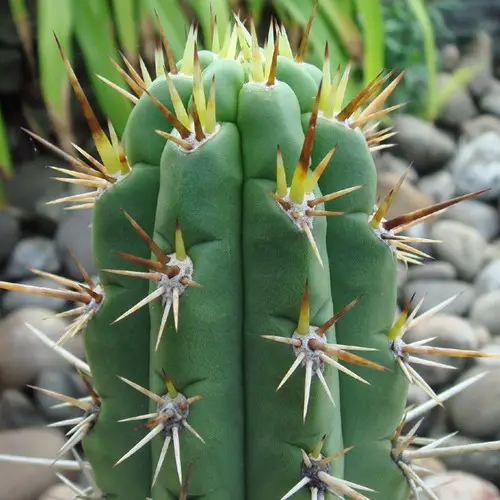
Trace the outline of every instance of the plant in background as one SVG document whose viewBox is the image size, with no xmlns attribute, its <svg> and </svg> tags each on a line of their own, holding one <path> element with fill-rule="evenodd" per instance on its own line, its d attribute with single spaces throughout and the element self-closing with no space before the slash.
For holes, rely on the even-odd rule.
<svg viewBox="0 0 500 500">
<path fill-rule="evenodd" d="M 442 11 L 460 7 L 456 0 L 408 0 L 404 2 L 389 1 L 383 2 L 383 7 L 386 31 L 386 59 L 389 67 L 404 67 L 408 69 L 405 81 L 392 96 L 393 102 L 410 101 L 406 112 L 419 115 L 430 121 L 434 121 L 446 103 L 452 99 L 456 93 L 464 89 L 481 68 L 479 66 L 456 69 L 444 86 L 438 87 L 439 55 L 436 45 L 436 33 L 440 33 L 441 40 L 452 39 L 452 35 L 447 29 L 442 16 Z"/>
<path fill-rule="evenodd" d="M 3 117 L 1 107 L 0 109 L 0 178 L 0 209 L 4 209 L 5 205 L 4 189 L 2 179 L 7 180 L 11 178 L 12 174 L 12 162 L 10 150 L 8 144 L 8 139 Z"/>
<path fill-rule="evenodd" d="M 479 193 L 473 193 L 388 220 L 387 213 L 407 174 L 377 207 L 376 202 L 376 170 L 371 155 L 394 133 L 389 129 L 377 131 L 377 122 L 399 106 L 384 106 L 404 75 L 380 72 L 352 99 L 346 98 L 350 68 L 335 72 L 326 56 L 321 69 L 303 61 L 313 18 L 295 55 L 284 26 L 271 24 L 265 45 L 259 48 L 255 27 L 236 18 L 231 23 L 213 21 L 211 50 L 198 50 L 196 27 L 191 27 L 181 60 L 177 63 L 165 30 L 161 30 L 164 51 L 156 53 L 156 78 L 146 71 L 119 70 L 129 89 L 109 85 L 134 104 L 121 142 L 111 125 L 107 134 L 98 121 L 60 44 L 66 71 L 91 130 L 99 157 L 95 158 L 79 148 L 73 157 L 31 132 L 31 136 L 60 153 L 73 169 L 55 169 L 66 175 L 59 180 L 87 186 L 87 192 L 53 201 L 93 210 L 92 239 L 99 280 L 92 279 L 81 266 L 82 283 L 34 270 L 69 289 L 57 290 L 0 282 L 3 289 L 66 298 L 77 306 L 59 315 L 75 319 L 57 344 L 31 329 L 46 343 L 79 368 L 90 391 L 84 401 L 36 388 L 82 410 L 82 417 L 53 425 L 73 425 L 60 455 L 81 443 L 93 470 L 92 489 L 74 489 L 79 496 L 133 500 L 202 497 L 215 499 L 334 498 L 406 500 L 421 489 L 433 498 L 432 490 L 418 475 L 418 460 L 430 456 L 500 448 L 499 442 L 443 450 L 444 437 L 416 449 L 418 424 L 405 433 L 402 427 L 422 411 L 405 412 L 408 384 L 416 383 L 439 405 L 456 390 L 437 396 L 414 368 L 415 363 L 450 368 L 419 356 L 493 357 L 499 355 L 429 346 L 432 339 L 406 344 L 405 331 L 451 303 L 453 297 L 417 317 L 422 302 L 409 302 L 395 323 L 397 261 L 421 264 L 426 255 L 412 245 L 426 240 L 405 236 L 405 230 L 437 212 Z M 77 334 L 83 336 L 88 364 L 69 356 L 61 344 Z"/>
</svg>

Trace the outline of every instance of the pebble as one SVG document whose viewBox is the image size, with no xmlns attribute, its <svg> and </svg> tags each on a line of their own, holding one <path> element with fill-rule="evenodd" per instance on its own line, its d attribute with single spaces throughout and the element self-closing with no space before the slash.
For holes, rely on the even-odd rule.
<svg viewBox="0 0 500 500">
<path fill-rule="evenodd" d="M 431 238 L 443 241 L 436 246 L 436 255 L 441 259 L 451 263 L 456 268 L 459 277 L 468 281 L 472 281 L 481 268 L 485 260 L 485 255 L 487 247 L 487 243 L 477 230 L 460 222 L 449 220 L 440 220 L 433 225 L 431 231 Z"/>
<path fill-rule="evenodd" d="M 486 189 L 491 189 L 480 195 L 476 196 L 476 199 L 491 200 L 497 199 L 500 195 L 500 136 L 493 132 L 487 132 L 461 147 L 457 153 L 451 165 L 451 169 L 453 174 L 456 187 L 459 195 Z"/>
<path fill-rule="evenodd" d="M 489 292 L 496 291 L 500 291 L 500 259 L 496 259 L 487 263 L 483 268 L 478 274 L 475 281 L 475 288 L 478 296 L 482 295 Z"/>
<path fill-rule="evenodd" d="M 468 86 L 469 90 L 474 97 L 478 99 L 487 91 L 494 81 L 492 65 L 493 58 L 492 39 L 490 35 L 487 31 L 481 31 L 476 34 L 474 39 L 468 48 L 467 52 L 461 59 L 460 67 L 466 67 L 468 68 L 482 66 L 480 70 L 476 71 L 475 75 L 470 81 Z"/>
<path fill-rule="evenodd" d="M 500 451 L 490 451 L 488 452 L 479 452 L 447 457 L 441 459 L 449 469 L 459 470 L 468 473 L 476 475 L 495 484 L 500 484 Z M 479 443 L 482 441 L 461 435 L 457 435 L 449 438 L 446 442 L 448 446 L 459 446 Z"/>
<path fill-rule="evenodd" d="M 444 313 L 463 316 L 468 312 L 474 300 L 475 294 L 473 286 L 462 281 L 456 280 L 414 280 L 406 283 L 403 290 L 404 303 L 406 304 L 415 292 L 416 295 L 414 303 L 416 304 L 425 295 L 425 299 L 420 310 L 421 314 L 426 311 L 455 295 L 459 294 L 442 312 Z"/>
<path fill-rule="evenodd" d="M 479 477 L 459 471 L 451 471 L 433 476 L 426 481 L 430 487 L 437 483 L 447 483 L 432 489 L 439 500 L 500 500 L 500 491 L 491 483 Z"/>
<path fill-rule="evenodd" d="M 409 269 L 407 274 L 407 278 L 409 281 L 416 280 L 424 280 L 428 279 L 433 280 L 452 280 L 457 278 L 457 272 L 454 266 L 448 262 L 436 260 L 427 262 L 422 266 L 414 266 Z"/>
<path fill-rule="evenodd" d="M 64 183 L 53 180 L 54 172 L 46 166 L 54 164 L 54 157 L 43 154 L 37 154 L 36 159 L 22 163 L 16 164 L 15 170 L 15 174 L 9 182 L 8 190 L 6 192 L 7 201 L 27 214 L 31 216 L 37 214 L 41 215 L 47 220 L 46 213 L 39 214 L 40 203 L 68 195 L 67 187 Z M 63 213 L 64 204 L 44 206 L 50 211 L 58 210 Z M 33 148 L 34 143 L 33 141 L 29 141 L 27 146 Z"/>
<path fill-rule="evenodd" d="M 500 239 L 495 240 L 489 244 L 486 254 L 486 259 L 487 261 L 491 261 L 496 259 L 500 259 Z"/>
<path fill-rule="evenodd" d="M 500 227 L 500 216 L 497 210 L 492 206 L 486 203 L 473 199 L 469 199 L 461 202 L 448 208 L 442 215 L 442 219 L 448 219 L 463 223 L 476 229 L 487 242 L 491 241 L 498 236 Z"/>
<path fill-rule="evenodd" d="M 15 248 L 9 260 L 5 273 L 6 278 L 10 280 L 15 280 L 33 276 L 29 268 L 55 273 L 60 269 L 60 262 L 56 250 L 54 241 L 48 238 L 42 237 L 26 238 L 20 241 Z"/>
<path fill-rule="evenodd" d="M 490 114 L 497 117 L 500 117 L 500 82 L 495 80 L 489 88 L 480 99 L 479 104 L 480 109 L 485 113 Z"/>
<path fill-rule="evenodd" d="M 37 307 L 49 309 L 53 311 L 61 311 L 66 307 L 67 301 L 64 299 L 19 292 L 13 291 L 8 291 L 3 294 L 2 305 L 5 312 L 10 312 L 23 307 Z M 21 281 L 20 284 L 32 286 L 43 287 L 61 290 L 65 290 L 65 287 L 48 278 L 36 277 L 31 279 Z"/>
<path fill-rule="evenodd" d="M 405 335 L 405 341 L 409 343 L 418 341 L 433 337 L 438 337 L 428 345 L 456 349 L 474 350 L 478 348 L 478 343 L 474 330 L 468 321 L 460 317 L 447 314 L 438 314 L 424 320 L 413 328 L 409 329 Z M 432 387 L 439 386 L 453 381 L 458 375 L 461 369 L 466 366 L 467 359 L 443 356 L 429 355 L 418 355 L 419 358 L 445 364 L 457 368 L 453 370 L 415 364 L 414 367 Z"/>
<path fill-rule="evenodd" d="M 92 257 L 91 240 L 91 232 L 90 227 L 92 214 L 92 210 L 78 210 L 70 213 L 60 224 L 56 235 L 57 246 L 62 256 L 64 267 L 70 277 L 81 282 L 82 276 L 70 253 L 73 252 L 76 257 L 90 275 L 94 275 L 97 271 Z"/>
<path fill-rule="evenodd" d="M 63 484 L 59 484 L 51 487 L 42 494 L 39 498 L 39 500 L 75 500 L 75 492 L 69 487 Z"/>
<path fill-rule="evenodd" d="M 0 210 L 0 240 L 2 243 L 0 246 L 0 262 L 2 262 L 9 256 L 19 240 L 20 234 L 20 230 L 19 221 L 10 213 L 6 210 Z"/>
<path fill-rule="evenodd" d="M 56 484 L 55 486 L 51 486 L 38 500 L 75 500 L 75 493 L 70 487 L 63 484 Z"/>
<path fill-rule="evenodd" d="M 52 311 L 39 308 L 25 308 L 19 309 L 0 320 L 0 386 L 16 388 L 22 388 L 29 383 L 33 383 L 42 370 L 50 368 L 55 369 L 70 370 L 70 365 L 51 349 L 43 344 L 25 324 L 27 322 L 47 335 L 52 341 L 56 341 L 63 335 L 67 322 L 62 319 L 45 319 L 51 315 Z M 65 343 L 65 348 L 80 358 L 84 356 L 83 343 L 80 335 Z"/>
<path fill-rule="evenodd" d="M 442 107 L 437 120 L 437 122 L 447 127 L 458 129 L 461 128 L 462 124 L 478 115 L 478 111 L 471 96 L 466 89 L 456 92 Z M 441 89 L 447 85 L 452 77 L 452 76 L 446 73 L 438 74 L 437 83 L 438 88 Z"/>
<path fill-rule="evenodd" d="M 13 389 L 4 390 L 0 398 L 0 428 L 7 429 L 14 429 L 38 426 L 43 426 L 47 423 L 40 414 L 30 398 L 20 391 Z"/>
<path fill-rule="evenodd" d="M 475 138 L 484 134 L 488 132 L 494 132 L 500 135 L 500 119 L 494 116 L 490 115 L 480 115 L 470 120 L 463 125 L 462 130 L 462 137 L 468 142 Z"/>
<path fill-rule="evenodd" d="M 478 346 L 481 348 L 487 345 L 492 342 L 492 337 L 488 329 L 483 325 L 471 322 L 471 326 L 474 328 L 476 338 L 478 342 Z"/>
<path fill-rule="evenodd" d="M 493 354 L 499 354 L 499 357 L 489 358 L 478 358 L 475 360 L 475 364 L 488 369 L 493 368 L 500 368 L 500 342 L 497 340 L 489 343 L 484 346 L 481 350 L 481 352 Z"/>
<path fill-rule="evenodd" d="M 483 294 L 475 301 L 471 309 L 470 316 L 471 320 L 486 327 L 493 336 L 500 336 L 500 323 L 499 319 L 500 303 L 500 291 L 498 290 Z"/>
<path fill-rule="evenodd" d="M 447 170 L 440 170 L 440 171 L 427 175 L 421 178 L 418 184 L 420 191 L 432 198 L 436 202 L 441 202 L 453 198 L 455 191 L 454 179 L 451 173 Z"/>
<path fill-rule="evenodd" d="M 460 62 L 460 52 L 457 46 L 453 44 L 446 44 L 441 51 L 441 55 L 443 67 L 445 70 L 451 73 L 457 68 Z"/>
<path fill-rule="evenodd" d="M 398 131 L 398 135 L 394 137 L 394 141 L 397 145 L 396 151 L 398 155 L 403 157 L 409 162 L 414 162 L 415 169 L 420 173 L 430 172 L 438 169 L 448 162 L 453 156 L 455 151 L 455 143 L 452 138 L 429 122 L 410 115 L 400 114 L 394 118 L 394 129 Z"/>
<path fill-rule="evenodd" d="M 17 464 L 2 462 L 0 469 L 0 500 L 32 500 L 37 498 L 52 485 L 59 481 L 52 468 L 35 465 Z M 58 431 L 51 429 L 39 429 L 32 428 L 0 432 L 0 454 L 8 454 L 40 458 L 54 458 L 65 441 L 63 435 Z"/>
<path fill-rule="evenodd" d="M 71 375 L 67 372 L 50 369 L 45 369 L 38 375 L 35 386 L 46 389 L 72 397 L 78 398 L 89 394 L 82 394 L 75 385 Z M 83 412 L 79 409 L 71 406 L 60 408 L 52 408 L 57 402 L 54 398 L 35 390 L 34 396 L 39 408 L 49 421 L 57 421 L 80 417 Z"/>
<path fill-rule="evenodd" d="M 483 378 L 478 381 L 471 387 L 466 389 L 452 398 L 448 402 L 448 411 L 451 420 L 456 429 L 463 433 L 472 437 L 483 439 L 487 439 L 500 433 L 500 369 L 497 368 L 488 370 Z M 484 371 L 484 367 L 474 367 L 463 374 L 458 380 L 461 381 Z"/>
<path fill-rule="evenodd" d="M 409 169 L 407 176 L 407 182 L 412 183 L 416 183 L 418 180 L 418 175 L 414 168 L 409 166 L 410 163 L 388 152 L 382 150 L 382 153 L 375 158 L 375 162 L 379 175 L 382 173 L 390 173 L 395 174 L 400 177 Z"/>
</svg>

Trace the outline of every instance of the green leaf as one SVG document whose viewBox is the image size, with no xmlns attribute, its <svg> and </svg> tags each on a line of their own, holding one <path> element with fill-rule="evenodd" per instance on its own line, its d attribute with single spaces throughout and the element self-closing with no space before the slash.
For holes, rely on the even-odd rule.
<svg viewBox="0 0 500 500">
<path fill-rule="evenodd" d="M 123 132 L 127 119 L 131 110 L 131 103 L 122 96 L 102 82 L 97 76 L 97 73 L 125 88 L 127 87 L 123 79 L 112 66 L 107 56 L 110 56 L 118 62 L 118 53 L 114 35 L 112 17 L 107 4 L 98 0 L 86 0 L 85 2 L 79 1 L 71 3 L 74 9 L 75 23 L 76 36 L 84 57 L 86 67 L 89 75 L 93 90 L 100 106 L 101 111 L 109 117 L 119 135 Z"/>
<path fill-rule="evenodd" d="M 385 51 L 384 36 L 384 21 L 382 9 L 381 0 L 356 0 L 356 5 L 363 29 L 364 55 L 364 82 L 366 86 L 384 67 L 384 55 Z"/>
<path fill-rule="evenodd" d="M 8 142 L 7 133 L 4 122 L 3 115 L 0 108 L 0 171 L 3 177 L 7 179 L 11 178 L 13 172 L 12 167 L 12 160 Z"/>
<path fill-rule="evenodd" d="M 361 59 L 363 52 L 363 43 L 361 34 L 353 19 L 348 15 L 347 2 L 344 2 L 344 4 L 331 2 L 321 2 L 319 5 L 319 12 L 322 13 L 325 19 L 331 26 L 342 43 L 350 57 L 354 59 Z"/>
<path fill-rule="evenodd" d="M 157 13 L 170 45 L 176 59 L 182 58 L 186 39 L 186 35 L 187 29 L 186 20 L 177 0 L 146 0 L 147 7 L 155 21 L 155 26 L 158 31 L 155 11 Z"/>
<path fill-rule="evenodd" d="M 427 108 L 425 112 L 427 119 L 431 120 L 438 115 L 437 77 L 438 64 L 434 30 L 426 8 L 424 0 L 407 0 L 410 8 L 413 14 L 420 26 L 424 39 L 424 51 L 426 60 L 428 92 L 427 103 Z"/>
<path fill-rule="evenodd" d="M 132 64 L 136 65 L 138 61 L 139 51 L 139 29 L 137 17 L 137 12 L 138 6 L 136 0 L 112 0 L 113 10 L 117 33 L 120 44 L 124 51 L 126 56 Z"/>
<path fill-rule="evenodd" d="M 200 24 L 205 42 L 205 47 L 211 47 L 212 34 L 211 32 L 210 3 L 212 6 L 213 13 L 217 20 L 219 37 L 222 41 L 225 34 L 227 22 L 230 17 L 230 11 L 226 0 L 211 0 L 210 2 L 206 0 L 189 0 L 190 5 L 196 14 L 197 19 Z"/>
<path fill-rule="evenodd" d="M 345 65 L 346 60 L 346 56 L 341 47 L 335 40 L 335 34 L 329 27 L 321 11 L 315 16 L 313 23 L 309 39 L 309 44 L 310 52 L 307 58 L 310 62 L 321 67 L 323 63 L 323 56 L 326 42 L 328 41 L 329 47 L 330 58 L 335 68 L 338 64 Z M 307 24 L 309 18 L 314 4 L 314 0 L 274 0 L 275 6 L 284 9 L 297 24 L 304 28 Z"/>
<path fill-rule="evenodd" d="M 24 50 L 27 56 L 32 69 L 34 70 L 35 66 L 34 61 L 32 45 L 32 38 L 29 14 L 25 0 L 9 0 L 9 4 L 13 22 L 15 25 Z"/>
<path fill-rule="evenodd" d="M 251 14 L 257 25 L 258 21 L 259 22 L 262 11 L 265 1 L 266 0 L 249 0 L 249 6 Z"/>
<path fill-rule="evenodd" d="M 476 75 L 484 68 L 484 64 L 478 64 L 471 67 L 463 67 L 459 68 L 453 73 L 442 87 L 437 90 L 436 95 L 436 103 L 435 116 L 430 116 L 431 121 L 437 117 L 442 109 L 459 91 L 463 90 Z"/>
<path fill-rule="evenodd" d="M 56 35 L 68 59 L 72 61 L 72 50 L 71 43 L 73 26 L 71 2 L 56 0 L 38 0 L 37 7 L 37 41 L 39 72 L 39 78 L 42 96 L 62 148 L 67 149 L 71 140 L 70 91 L 70 86 L 66 71 L 54 37 Z M 57 15 L 53 14 L 57 11 Z"/>
</svg>

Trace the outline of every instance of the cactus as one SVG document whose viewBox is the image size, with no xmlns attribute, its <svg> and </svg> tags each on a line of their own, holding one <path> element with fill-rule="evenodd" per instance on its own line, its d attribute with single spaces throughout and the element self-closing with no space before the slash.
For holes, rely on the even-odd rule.
<svg viewBox="0 0 500 500">
<path fill-rule="evenodd" d="M 78 400 L 40 388 L 35 388 L 83 411 L 81 418 L 52 425 L 74 425 L 60 455 L 81 444 L 92 467 L 91 488 L 84 491 L 73 485 L 78 496 L 124 500 L 191 498 L 224 499 L 334 498 L 406 500 L 422 491 L 436 499 L 411 462 L 445 452 L 438 444 L 414 450 L 418 425 L 405 434 L 402 427 L 416 416 L 405 411 L 408 383 L 417 383 L 429 394 L 431 405 L 441 405 L 450 394 L 436 395 L 411 364 L 445 365 L 419 358 L 418 354 L 471 357 L 496 355 L 431 347 L 425 342 L 406 344 L 402 335 L 412 326 L 445 307 L 453 298 L 417 317 L 421 303 L 409 303 L 396 321 L 396 261 L 418 265 L 427 256 L 411 245 L 424 241 L 403 235 L 406 228 L 478 193 L 473 193 L 389 220 L 386 214 L 406 176 L 377 207 L 376 203 L 376 171 L 371 152 L 391 146 L 383 142 L 394 134 L 389 127 L 377 132 L 378 120 L 399 106 L 384 108 L 384 102 L 405 74 L 381 73 L 348 103 L 345 97 L 350 69 L 332 74 L 327 46 L 322 70 L 303 62 L 312 15 L 297 55 L 293 55 L 284 28 L 272 25 L 264 48 L 259 47 L 253 23 L 249 31 L 237 16 L 220 41 L 215 28 L 211 51 L 198 51 L 196 28 L 190 29 L 183 60 L 174 62 L 164 30 L 154 80 L 143 66 L 141 75 L 124 59 L 127 71 L 114 63 L 129 85 L 130 92 L 102 79 L 135 104 L 121 143 L 110 124 L 108 137 L 96 118 L 61 47 L 61 53 L 73 88 L 92 132 L 99 160 L 77 147 L 79 157 L 64 153 L 33 132 L 29 135 L 63 156 L 73 168 L 53 168 L 66 176 L 57 179 L 91 189 L 51 203 L 73 203 L 72 209 L 93 209 L 92 236 L 98 281 L 82 269 L 82 283 L 33 269 L 70 289 L 66 292 L 1 282 L 1 288 L 62 297 L 78 305 L 58 316 L 75 318 L 57 345 L 33 328 L 38 336 L 78 368 L 89 390 L 89 398 Z M 61 344 L 76 335 L 83 335 L 88 363 L 72 358 Z M 499 449 L 499 443 L 486 443 L 481 449 Z M 463 446 L 455 452 L 478 451 Z"/>
</svg>

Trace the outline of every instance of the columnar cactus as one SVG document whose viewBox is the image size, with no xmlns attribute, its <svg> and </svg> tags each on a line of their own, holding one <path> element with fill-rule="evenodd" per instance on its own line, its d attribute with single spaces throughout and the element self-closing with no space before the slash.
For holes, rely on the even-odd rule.
<svg viewBox="0 0 500 500">
<path fill-rule="evenodd" d="M 134 94 L 109 83 L 135 104 L 121 144 L 110 126 L 110 138 L 103 132 L 61 48 L 72 85 L 89 124 L 100 160 L 79 149 L 80 158 L 65 156 L 74 169 L 57 169 L 68 176 L 59 180 L 91 187 L 91 191 L 54 201 L 77 204 L 73 208 L 93 209 L 92 236 L 98 283 L 82 269 L 83 284 L 48 274 L 74 291 L 61 292 L 2 283 L 2 288 L 61 296 L 80 304 L 62 316 L 77 316 L 59 344 L 75 335 L 83 334 L 89 368 L 84 375 L 92 398 L 80 401 L 39 389 L 84 410 L 63 452 L 82 442 L 99 490 L 94 497 L 127 500 L 194 498 L 244 500 L 299 498 L 334 498 L 406 500 L 421 489 L 433 495 L 414 470 L 411 461 L 425 455 L 421 450 L 408 451 L 418 427 L 403 436 L 408 383 L 418 383 L 440 405 L 442 401 L 410 365 L 431 362 L 416 355 L 486 356 L 475 352 L 428 347 L 426 342 L 405 345 L 403 333 L 422 318 L 446 306 L 449 300 L 420 317 L 411 302 L 396 321 L 396 262 L 419 263 L 426 255 L 411 246 L 420 240 L 403 235 L 405 229 L 472 194 L 389 220 L 385 216 L 404 178 L 384 200 L 376 207 L 376 171 L 371 153 L 393 134 L 389 128 L 377 132 L 378 121 L 394 108 L 383 109 L 385 101 L 403 75 L 379 75 L 350 102 L 345 97 L 350 69 L 332 74 L 327 49 L 322 70 L 303 62 L 308 30 L 297 55 L 293 56 L 284 28 L 271 26 L 265 47 L 260 49 L 255 32 L 236 17 L 223 41 L 214 33 L 211 51 L 198 51 L 196 30 L 191 28 L 182 62 L 175 63 L 163 32 L 163 51 L 157 53 L 157 78 L 138 74 L 127 61 L 128 73 L 116 65 Z"/>
</svg>

